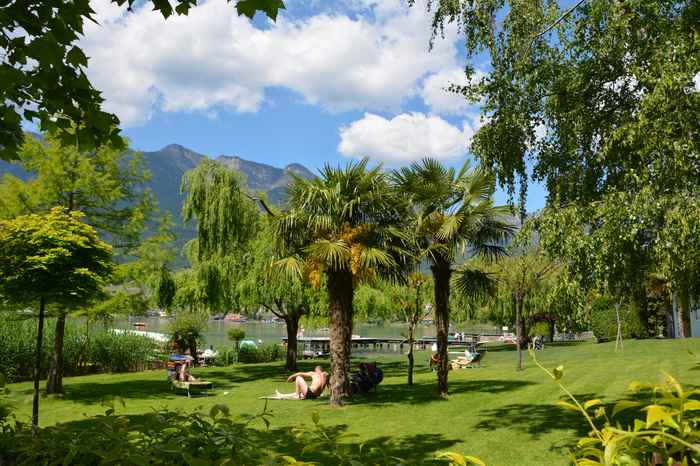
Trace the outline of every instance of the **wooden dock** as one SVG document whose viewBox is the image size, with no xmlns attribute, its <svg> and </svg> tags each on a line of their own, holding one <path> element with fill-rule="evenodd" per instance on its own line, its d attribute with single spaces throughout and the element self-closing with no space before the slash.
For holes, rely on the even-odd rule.
<svg viewBox="0 0 700 466">
<path fill-rule="evenodd" d="M 395 351 L 403 353 L 408 345 L 407 339 L 403 337 L 368 337 L 352 336 L 352 349 L 363 351 Z M 297 337 L 297 343 L 299 347 L 299 355 L 306 357 L 322 357 L 330 355 L 330 337 L 326 336 L 306 336 L 302 337 Z M 466 334 L 464 339 L 452 339 L 448 340 L 448 347 L 466 347 L 475 352 L 477 345 L 496 339 L 500 335 Z M 419 349 L 423 350 L 433 345 L 436 341 L 436 337 L 422 337 L 414 340 L 414 349 Z M 282 343 L 286 346 L 288 338 L 286 336 L 282 338 Z"/>
</svg>

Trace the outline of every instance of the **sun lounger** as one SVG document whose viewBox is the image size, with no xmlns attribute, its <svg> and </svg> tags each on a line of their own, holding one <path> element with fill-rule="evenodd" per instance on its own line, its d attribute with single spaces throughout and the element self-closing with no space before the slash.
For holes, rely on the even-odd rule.
<svg viewBox="0 0 700 466">
<path fill-rule="evenodd" d="M 184 390 L 187 392 L 188 397 L 191 397 L 191 392 L 195 390 L 198 391 L 204 391 L 208 390 L 212 388 L 212 383 L 204 381 L 198 381 L 186 382 L 172 379 L 171 384 L 171 390 L 179 389 Z"/>
<path fill-rule="evenodd" d="M 452 369 L 459 369 L 470 368 L 481 367 L 481 362 L 483 358 L 483 353 L 471 353 L 475 356 L 470 359 L 463 358 L 459 358 L 451 361 Z"/>
</svg>

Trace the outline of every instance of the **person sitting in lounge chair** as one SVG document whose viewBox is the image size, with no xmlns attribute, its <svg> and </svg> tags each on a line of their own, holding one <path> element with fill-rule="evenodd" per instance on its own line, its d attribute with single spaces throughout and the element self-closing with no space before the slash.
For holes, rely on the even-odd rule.
<svg viewBox="0 0 700 466">
<path fill-rule="evenodd" d="M 190 374 L 188 368 L 190 362 L 187 360 L 181 363 L 179 369 L 176 373 L 176 380 L 184 382 L 199 382 L 199 380 Z"/>
</svg>

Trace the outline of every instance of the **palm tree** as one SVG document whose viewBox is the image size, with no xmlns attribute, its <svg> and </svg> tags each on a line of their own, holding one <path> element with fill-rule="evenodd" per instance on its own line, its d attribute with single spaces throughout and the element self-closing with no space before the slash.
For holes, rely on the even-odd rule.
<svg viewBox="0 0 700 466">
<path fill-rule="evenodd" d="M 417 243 L 422 256 L 429 263 L 434 283 L 434 302 L 438 352 L 438 390 L 441 395 L 448 394 L 447 377 L 447 336 L 449 328 L 449 298 L 455 263 L 458 256 L 476 256 L 495 257 L 505 253 L 503 244 L 514 228 L 506 219 L 511 210 L 505 206 L 494 206 L 492 197 L 495 189 L 495 180 L 491 174 L 480 168 L 471 171 L 467 161 L 458 171 L 444 166 L 437 160 L 428 158 L 393 172 L 392 181 L 396 188 L 411 200 L 414 212 L 410 234 Z M 463 267 L 458 270 L 460 290 L 476 292 L 488 288 L 490 280 L 486 273 L 470 267 Z"/>
<path fill-rule="evenodd" d="M 275 265 L 291 274 L 305 278 L 317 286 L 324 285 L 328 296 L 330 320 L 331 380 L 331 406 L 340 406 L 348 393 L 348 376 L 353 320 L 353 300 L 355 287 L 364 280 L 393 273 L 400 261 L 399 248 L 393 245 L 396 238 L 394 227 L 402 217 L 400 210 L 406 203 L 401 202 L 389 185 L 387 177 L 380 167 L 368 168 L 368 160 L 364 159 L 341 168 L 324 167 L 318 177 L 310 180 L 296 177 L 288 189 L 288 209 L 273 216 L 272 223 L 281 256 Z"/>
</svg>

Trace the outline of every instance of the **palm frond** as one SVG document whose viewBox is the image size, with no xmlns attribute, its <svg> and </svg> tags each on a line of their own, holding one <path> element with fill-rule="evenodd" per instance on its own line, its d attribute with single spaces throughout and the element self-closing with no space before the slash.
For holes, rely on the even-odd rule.
<svg viewBox="0 0 700 466">
<path fill-rule="evenodd" d="M 360 253 L 359 262 L 360 266 L 364 269 L 368 269 L 389 268 L 394 267 L 398 264 L 393 257 L 388 252 L 378 248 L 363 248 Z"/>
<path fill-rule="evenodd" d="M 440 227 L 435 236 L 441 241 L 450 242 L 454 240 L 457 236 L 459 232 L 461 226 L 464 219 L 463 215 L 459 213 L 449 215 L 445 216 Z"/>
<path fill-rule="evenodd" d="M 452 286 L 460 293 L 471 298 L 476 298 L 488 295 L 493 295 L 496 288 L 496 280 L 494 275 L 483 270 L 465 264 L 454 272 L 452 278 Z"/>
<path fill-rule="evenodd" d="M 304 260 L 299 256 L 295 255 L 286 257 L 273 261 L 268 268 L 268 274 L 272 277 L 280 275 L 293 280 L 302 280 L 304 271 L 306 264 Z"/>
<path fill-rule="evenodd" d="M 350 248 L 346 242 L 338 240 L 317 240 L 305 248 L 305 251 L 312 259 L 317 260 L 325 264 L 330 268 L 336 270 L 347 268 L 351 255 Z"/>
</svg>

